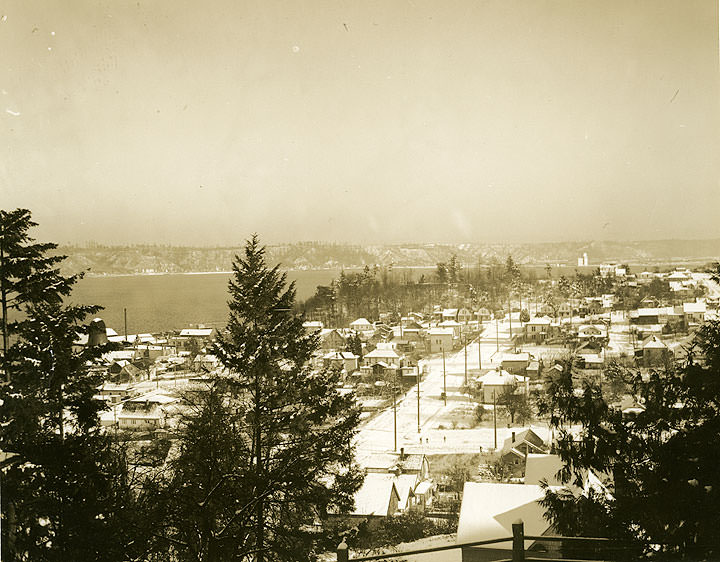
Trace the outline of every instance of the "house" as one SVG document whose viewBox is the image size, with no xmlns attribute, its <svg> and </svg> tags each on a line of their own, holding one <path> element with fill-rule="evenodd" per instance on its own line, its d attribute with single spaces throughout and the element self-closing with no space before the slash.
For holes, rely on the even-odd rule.
<svg viewBox="0 0 720 562">
<path fill-rule="evenodd" d="M 417 509 L 426 509 L 432 504 L 436 488 L 435 483 L 429 478 L 429 464 L 424 454 L 406 454 L 402 447 L 399 453 L 379 453 L 373 454 L 361 460 L 361 464 L 368 474 L 394 474 L 398 479 L 404 476 L 414 476 L 416 484 L 413 489 L 414 505 Z M 407 479 L 400 482 L 411 481 Z"/>
<path fill-rule="evenodd" d="M 118 428 L 131 431 L 145 431 L 159 429 L 165 427 L 167 415 L 166 409 L 168 405 L 176 402 L 176 399 L 162 394 L 148 394 L 150 395 L 141 396 L 125 402 L 117 413 L 117 418 Z"/>
<path fill-rule="evenodd" d="M 412 353 L 415 349 L 415 345 L 407 339 L 403 339 L 399 337 L 393 337 L 390 343 L 392 344 L 393 348 L 400 353 L 407 354 Z"/>
<path fill-rule="evenodd" d="M 481 323 L 492 319 L 492 313 L 487 307 L 483 307 L 478 310 L 475 313 L 476 320 Z"/>
<path fill-rule="evenodd" d="M 524 473 L 526 460 L 528 453 L 547 453 L 546 447 L 544 441 L 530 428 L 517 433 L 513 431 L 510 437 L 504 441 L 500 456 L 501 462 L 510 467 L 516 475 Z"/>
<path fill-rule="evenodd" d="M 631 311 L 630 316 L 630 323 L 641 325 L 656 325 L 661 323 L 660 320 L 663 314 L 663 310 L 658 307 L 653 308 L 638 308 L 637 311 Z"/>
<path fill-rule="evenodd" d="M 506 392 L 513 392 L 519 383 L 525 383 L 527 379 L 522 376 L 512 374 L 498 368 L 499 369 L 489 371 L 485 374 L 473 380 L 481 384 L 481 398 L 484 403 L 493 403 L 499 397 Z"/>
<path fill-rule="evenodd" d="M 169 348 L 165 346 L 151 344 L 149 343 L 145 343 L 141 344 L 135 344 L 135 348 L 137 352 L 138 357 L 145 360 L 146 364 L 150 362 L 154 362 L 159 358 L 174 350 L 174 348 Z"/>
<path fill-rule="evenodd" d="M 523 521 L 525 535 L 538 536 L 550 534 L 551 524 L 544 518 L 545 508 L 538 503 L 545 497 L 545 491 L 540 485 L 496 483 L 485 483 L 465 482 L 456 541 L 460 544 L 508 537 L 512 537 L 512 524 L 519 520 Z M 512 558 L 512 540 L 487 546 L 462 547 L 462 562 L 488 562 L 500 560 L 508 560 Z M 551 542 L 542 544 L 527 539 L 524 544 L 528 557 L 560 558 L 559 545 Z"/>
<path fill-rule="evenodd" d="M 319 321 L 305 321 L 302 325 L 307 335 L 311 335 L 315 333 L 323 331 L 323 323 Z"/>
<path fill-rule="evenodd" d="M 430 346 L 430 352 L 435 353 L 445 351 L 452 351 L 453 347 L 454 333 L 453 329 L 449 328 L 442 328 L 436 327 L 430 329 L 428 332 L 428 339 Z"/>
<path fill-rule="evenodd" d="M 579 326 L 577 334 L 578 342 L 581 346 L 586 345 L 595 349 L 600 349 L 608 344 L 609 341 L 607 329 L 604 325 L 592 325 L 588 324 Z"/>
<path fill-rule="evenodd" d="M 220 361 L 215 355 L 211 354 L 198 354 L 193 360 L 192 364 L 194 372 L 212 372 L 220 366 Z"/>
<path fill-rule="evenodd" d="M 501 364 L 503 370 L 509 373 L 519 375 L 524 375 L 531 359 L 530 354 L 526 352 L 522 352 L 518 353 L 503 353 Z"/>
<path fill-rule="evenodd" d="M 359 357 L 351 352 L 343 351 L 330 351 L 322 357 L 324 368 L 337 368 L 344 371 L 349 374 L 358 370 L 359 366 Z"/>
<path fill-rule="evenodd" d="M 379 347 L 370 352 L 363 357 L 363 364 L 366 366 L 371 366 L 377 363 L 381 362 L 390 367 L 397 368 L 402 366 L 403 361 L 403 357 L 391 348 L 383 348 Z"/>
<path fill-rule="evenodd" d="M 321 348 L 325 350 L 337 350 L 344 349 L 347 344 L 346 338 L 336 329 L 322 329 L 320 332 L 321 344 Z"/>
<path fill-rule="evenodd" d="M 213 338 L 214 334 L 214 330 L 211 328 L 198 327 L 200 328 L 188 328 L 181 330 L 176 339 L 178 344 L 180 344 L 184 349 L 199 350 L 209 344 Z"/>
<path fill-rule="evenodd" d="M 474 315 L 471 311 L 466 308 L 460 308 L 457 313 L 456 321 L 461 324 L 467 324 L 473 320 Z"/>
<path fill-rule="evenodd" d="M 108 372 L 115 381 L 125 382 L 136 381 L 140 380 L 143 376 L 143 371 L 133 363 L 123 359 L 113 362 L 109 367 Z"/>
<path fill-rule="evenodd" d="M 605 363 L 602 353 L 594 353 L 594 347 L 586 347 L 591 345 L 588 343 L 576 351 L 581 364 L 581 368 L 597 370 L 598 369 L 602 369 Z"/>
<path fill-rule="evenodd" d="M 438 327 L 448 329 L 452 329 L 454 338 L 459 338 L 461 334 L 462 324 L 454 320 L 445 320 L 437 325 Z"/>
<path fill-rule="evenodd" d="M 99 387 L 98 388 L 98 395 L 101 400 L 105 400 L 111 404 L 116 404 L 126 399 L 130 396 L 130 385 L 127 383 L 118 384 L 109 382 L 106 382 Z"/>
<path fill-rule="evenodd" d="M 360 460 L 360 463 L 368 473 L 381 473 L 410 474 L 417 475 L 420 481 L 425 480 L 429 478 L 429 464 L 426 455 L 416 453 L 412 454 L 404 452 L 404 448 L 401 448 L 400 453 L 393 452 L 372 454 Z"/>
<path fill-rule="evenodd" d="M 665 365 L 673 356 L 672 352 L 662 340 L 656 336 L 652 336 L 643 342 L 640 352 L 640 356 L 641 364 L 646 367 L 656 367 Z"/>
<path fill-rule="evenodd" d="M 373 324 L 368 321 L 367 319 L 363 318 L 359 318 L 354 321 L 350 323 L 349 328 L 357 332 L 374 332 L 374 328 Z"/>
<path fill-rule="evenodd" d="M 528 342 L 537 343 L 535 344 L 543 343 L 550 333 L 550 325 L 552 322 L 549 317 L 535 317 L 525 324 L 524 328 L 525 332 L 524 336 L 524 340 Z"/>
<path fill-rule="evenodd" d="M 457 321 L 458 319 L 458 312 L 459 312 L 457 308 L 449 308 L 447 309 L 443 309 L 441 315 L 441 321 L 446 321 L 450 320 Z"/>
<path fill-rule="evenodd" d="M 410 342 L 416 342 L 422 339 L 424 332 L 423 326 L 419 323 L 412 319 L 404 319 L 402 324 L 398 327 L 394 328 L 394 333 L 402 339 L 404 339 Z"/>
<path fill-rule="evenodd" d="M 682 304 L 682 310 L 686 329 L 699 326 L 704 322 L 707 309 L 706 303 L 703 300 L 698 302 L 687 302 Z"/>
<path fill-rule="evenodd" d="M 391 474 L 367 473 L 360 489 L 354 495 L 354 508 L 349 514 L 350 519 L 367 519 L 370 525 L 377 525 L 379 521 L 398 512 L 400 504 L 400 495 L 395 484 L 395 476 Z"/>
</svg>

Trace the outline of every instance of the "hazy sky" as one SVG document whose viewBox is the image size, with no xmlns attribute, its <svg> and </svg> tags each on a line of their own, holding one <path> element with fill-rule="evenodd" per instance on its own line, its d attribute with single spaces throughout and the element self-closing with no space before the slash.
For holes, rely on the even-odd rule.
<svg viewBox="0 0 720 562">
<path fill-rule="evenodd" d="M 720 236 L 720 96 L 717 1 L 609 0 L 327 1 L 151 1 L 11 0 L 0 6 L 0 208 L 29 207 L 40 224 L 38 237 L 61 242 L 239 244 L 254 230 L 268 243 L 297 240 L 477 242 L 590 239 L 708 238 Z"/>
</svg>

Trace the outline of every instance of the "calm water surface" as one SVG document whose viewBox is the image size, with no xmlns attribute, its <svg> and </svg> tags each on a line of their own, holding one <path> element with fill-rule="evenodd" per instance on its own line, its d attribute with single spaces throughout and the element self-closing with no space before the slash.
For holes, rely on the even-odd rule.
<svg viewBox="0 0 720 562">
<path fill-rule="evenodd" d="M 108 325 L 121 335 L 124 331 L 123 308 L 127 309 L 128 333 L 158 332 L 184 328 L 194 324 L 203 324 L 214 327 L 222 327 L 227 321 L 228 282 L 231 274 L 223 273 L 204 274 L 178 274 L 105 277 L 87 277 L 78 282 L 72 295 L 72 301 L 76 303 L 102 305 L 105 309 L 98 314 Z M 313 295 L 318 285 L 326 285 L 339 275 L 339 271 L 331 270 L 313 271 L 287 271 L 288 281 L 296 281 L 297 299 L 304 300 Z"/>
</svg>

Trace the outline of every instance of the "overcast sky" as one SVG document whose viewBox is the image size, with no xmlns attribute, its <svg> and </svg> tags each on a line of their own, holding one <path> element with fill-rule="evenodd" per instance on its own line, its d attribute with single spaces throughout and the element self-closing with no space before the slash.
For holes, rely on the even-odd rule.
<svg viewBox="0 0 720 562">
<path fill-rule="evenodd" d="M 38 237 L 59 242 L 237 244 L 256 231 L 263 241 L 330 240 L 357 242 L 497 242 L 609 239 L 703 238 L 720 237 L 720 95 L 717 1 L 609 0 L 327 1 L 151 1 L 11 0 L 0 5 L 0 208 L 29 207 L 39 224 Z"/>
</svg>

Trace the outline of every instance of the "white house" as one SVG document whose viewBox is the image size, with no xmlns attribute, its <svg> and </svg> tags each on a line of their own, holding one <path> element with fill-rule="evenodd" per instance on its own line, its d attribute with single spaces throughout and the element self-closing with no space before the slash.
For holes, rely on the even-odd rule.
<svg viewBox="0 0 720 562">
<path fill-rule="evenodd" d="M 349 324 L 351 329 L 357 332 L 374 332 L 374 328 L 373 324 L 369 322 L 366 318 L 359 318 Z"/>
<path fill-rule="evenodd" d="M 444 351 L 452 351 L 453 348 L 454 332 L 452 328 L 443 328 L 435 327 L 428 330 L 428 338 L 430 345 L 430 352 L 433 353 Z"/>
</svg>

